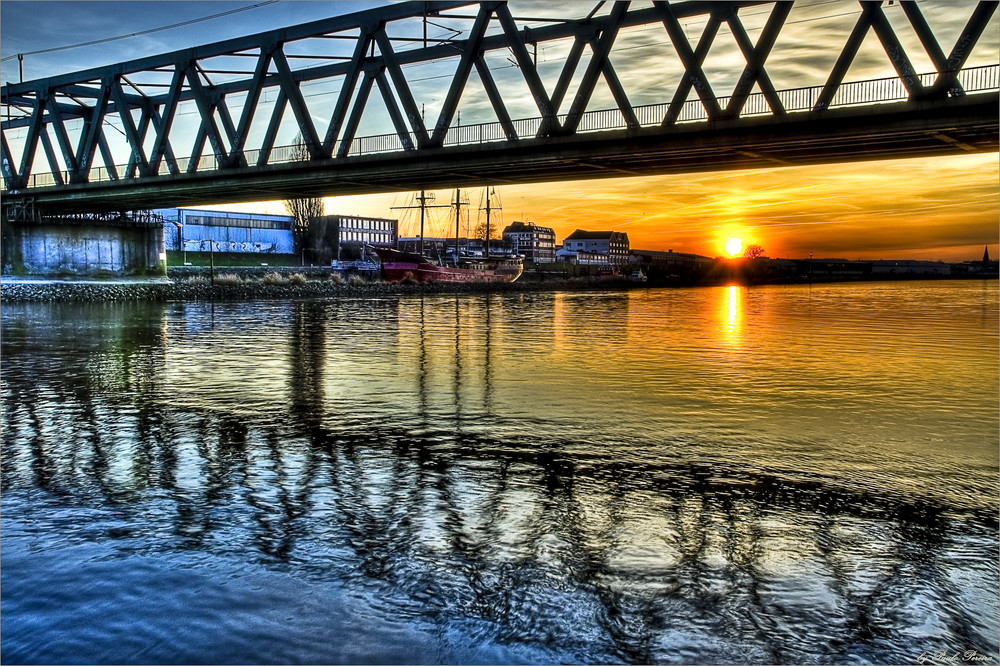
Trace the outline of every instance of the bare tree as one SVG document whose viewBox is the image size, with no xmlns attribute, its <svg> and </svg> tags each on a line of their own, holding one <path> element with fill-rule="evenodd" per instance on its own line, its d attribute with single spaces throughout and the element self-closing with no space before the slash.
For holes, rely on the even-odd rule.
<svg viewBox="0 0 1000 666">
<path fill-rule="evenodd" d="M 498 240 L 502 238 L 501 232 L 502 224 L 502 206 L 495 188 L 488 187 L 483 190 L 480 206 L 480 213 L 477 224 L 472 234 L 474 238 L 481 240 Z M 490 212 L 494 212 L 494 218 L 490 220 Z"/>
<path fill-rule="evenodd" d="M 487 226 L 485 218 L 484 218 L 479 221 L 474 230 L 473 235 L 474 238 L 482 240 L 486 240 L 487 236 Z M 496 220 L 493 220 L 490 225 L 489 230 L 489 237 L 491 240 L 500 239 L 501 235 L 499 225 Z"/>
<path fill-rule="evenodd" d="M 765 256 L 765 252 L 764 248 L 756 244 L 752 244 L 747 246 L 744 250 L 742 254 L 745 258 L 749 259 L 753 259 Z"/>
<path fill-rule="evenodd" d="M 323 199 L 318 197 L 288 199 L 284 201 L 284 206 L 289 215 L 293 216 L 293 241 L 296 254 L 300 255 L 304 259 L 304 254 L 310 221 L 314 218 L 322 217 L 324 213 L 324 206 Z M 291 150 L 291 161 L 307 161 L 311 158 L 301 134 L 298 134 Z"/>
</svg>

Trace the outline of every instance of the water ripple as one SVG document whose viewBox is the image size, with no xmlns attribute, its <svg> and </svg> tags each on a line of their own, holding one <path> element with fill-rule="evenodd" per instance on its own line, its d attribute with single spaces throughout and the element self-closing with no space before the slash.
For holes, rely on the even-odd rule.
<svg viewBox="0 0 1000 666">
<path fill-rule="evenodd" d="M 2 647 L 7 662 L 273 663 L 909 663 L 934 650 L 997 652 L 997 285 L 909 283 L 785 288 L 472 296 L 267 303 L 4 307 L 0 386 L 3 508 Z"/>
</svg>

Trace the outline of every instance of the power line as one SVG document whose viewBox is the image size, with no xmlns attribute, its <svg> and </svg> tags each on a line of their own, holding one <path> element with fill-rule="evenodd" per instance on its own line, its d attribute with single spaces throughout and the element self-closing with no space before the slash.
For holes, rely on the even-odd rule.
<svg viewBox="0 0 1000 666">
<path fill-rule="evenodd" d="M 226 16 L 264 6 L 278 2 L 278 0 L 266 0 L 253 5 L 194 19 L 142 31 L 75 44 L 37 50 L 13 55 L 0 59 L 3 62 L 24 56 L 48 53 L 105 43 L 118 40 L 141 36 L 157 32 L 185 26 Z"/>
</svg>

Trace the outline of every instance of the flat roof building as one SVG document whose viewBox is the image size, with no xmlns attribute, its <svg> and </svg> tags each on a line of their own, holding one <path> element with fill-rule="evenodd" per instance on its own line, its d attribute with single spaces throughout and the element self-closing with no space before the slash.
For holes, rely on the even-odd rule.
<svg viewBox="0 0 1000 666">
<path fill-rule="evenodd" d="M 294 220 L 291 216 L 179 208 L 167 208 L 152 211 L 164 218 L 164 238 L 167 251 L 204 251 L 246 253 L 294 253 L 292 228 Z"/>
<path fill-rule="evenodd" d="M 629 260 L 629 241 L 626 233 L 613 231 L 590 231 L 577 229 L 564 240 L 563 249 L 570 251 L 582 251 L 591 253 L 607 255 L 609 264 L 615 266 L 625 265 Z"/>
<path fill-rule="evenodd" d="M 309 224 L 304 244 L 305 258 L 317 263 L 328 263 L 333 260 L 354 259 L 362 255 L 364 246 L 396 248 L 398 240 L 398 220 L 392 219 L 335 214 L 314 218 Z"/>
</svg>

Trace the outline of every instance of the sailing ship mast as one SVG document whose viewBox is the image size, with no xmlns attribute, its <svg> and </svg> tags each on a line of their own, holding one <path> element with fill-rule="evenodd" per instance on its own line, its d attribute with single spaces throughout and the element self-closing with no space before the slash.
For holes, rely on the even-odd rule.
<svg viewBox="0 0 1000 666">
<path fill-rule="evenodd" d="M 434 262 L 424 255 L 400 249 L 376 248 L 382 263 L 383 277 L 389 281 L 446 282 L 513 282 L 523 274 L 523 264 L 519 257 L 497 261 L 470 261 L 460 266 L 462 207 L 470 205 L 467 195 L 464 201 L 460 189 L 456 187 L 454 201 L 448 205 L 428 206 L 427 202 L 433 199 L 433 194 L 421 190 L 416 200 L 420 206 L 402 206 L 398 208 L 421 208 L 421 222 L 425 220 L 423 213 L 427 207 L 455 207 L 455 267 L 449 266 L 439 260 Z M 501 208 L 487 202 L 488 215 Z"/>
<path fill-rule="evenodd" d="M 419 194 L 418 200 L 420 204 L 420 224 L 419 231 L 418 254 L 423 255 L 424 251 L 425 220 L 426 206 L 425 207 L 426 199 L 425 191 L 422 189 Z"/>
<path fill-rule="evenodd" d="M 427 201 L 434 201 L 436 197 L 427 194 L 425 190 L 421 189 L 415 199 L 419 206 L 392 206 L 391 210 L 408 210 L 416 208 L 420 209 L 420 226 L 418 246 L 418 254 L 424 255 L 425 217 L 427 208 L 434 208 L 451 207 L 447 205 L 427 205 Z"/>
<path fill-rule="evenodd" d="M 487 187 L 486 192 L 486 205 L 484 210 L 486 214 L 485 225 L 486 226 L 485 233 L 485 257 L 488 261 L 490 253 L 490 228 L 491 198 L 490 189 L 492 188 Z M 502 210 L 502 207 L 496 207 L 491 210 Z M 493 194 L 495 194 L 495 187 L 493 190 Z"/>
<path fill-rule="evenodd" d="M 461 198 L 460 189 L 456 188 L 455 193 L 454 208 L 455 206 L 455 223 L 456 227 L 455 242 L 455 265 L 458 265 L 460 253 L 460 232 L 461 210 L 462 205 L 468 205 L 468 203 L 462 203 Z"/>
</svg>

